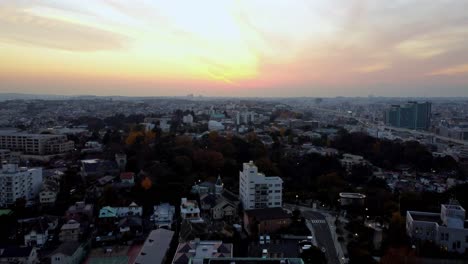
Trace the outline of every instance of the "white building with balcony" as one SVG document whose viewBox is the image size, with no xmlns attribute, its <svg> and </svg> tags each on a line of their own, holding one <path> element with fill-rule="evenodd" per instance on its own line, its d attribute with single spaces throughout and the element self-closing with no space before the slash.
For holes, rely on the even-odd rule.
<svg viewBox="0 0 468 264">
<path fill-rule="evenodd" d="M 198 205 L 198 202 L 194 200 L 187 200 L 187 198 L 182 198 L 181 200 L 180 211 L 181 217 L 182 219 L 186 219 L 193 222 L 203 221 L 200 215 L 200 209 Z"/>
<path fill-rule="evenodd" d="M 154 206 L 154 211 L 150 218 L 150 219 L 154 224 L 156 228 L 166 228 L 170 229 L 172 225 L 175 212 L 175 207 L 171 205 L 168 203 L 164 203 L 157 206 Z"/>
<path fill-rule="evenodd" d="M 37 198 L 42 186 L 43 179 L 42 172 L 42 168 L 34 168 L 18 167 L 18 164 L 4 164 L 0 172 L 0 206 L 3 207 L 14 204 L 17 199 L 22 198 L 26 200 L 27 204 L 31 204 Z"/>
<path fill-rule="evenodd" d="M 452 203 L 448 204 L 441 204 L 441 213 L 436 213 L 412 211 L 407 211 L 406 224 L 406 229 L 408 236 L 415 240 L 426 240 L 431 241 L 448 251 L 463 253 L 468 249 L 468 232 L 467 223 L 465 220 L 465 209 L 457 204 Z"/>
<path fill-rule="evenodd" d="M 240 172 L 239 179 L 239 197 L 244 209 L 254 209 L 265 208 L 282 207 L 282 196 L 283 182 L 281 178 L 277 176 L 266 176 L 263 174 L 258 172 L 258 169 L 251 160 L 249 163 L 243 163 L 243 171 Z"/>
</svg>

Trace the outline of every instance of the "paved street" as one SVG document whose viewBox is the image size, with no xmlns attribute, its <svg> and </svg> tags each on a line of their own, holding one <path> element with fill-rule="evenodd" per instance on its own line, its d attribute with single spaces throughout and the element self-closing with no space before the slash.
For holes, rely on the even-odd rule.
<svg viewBox="0 0 468 264">
<path fill-rule="evenodd" d="M 303 211 L 302 213 L 305 218 L 310 221 L 313 227 L 317 243 L 319 248 L 325 247 L 326 251 L 325 254 L 327 258 L 329 264 L 340 264 L 337 254 L 332 236 L 331 231 L 326 221 L 325 216 L 320 213 L 311 211 Z"/>
</svg>

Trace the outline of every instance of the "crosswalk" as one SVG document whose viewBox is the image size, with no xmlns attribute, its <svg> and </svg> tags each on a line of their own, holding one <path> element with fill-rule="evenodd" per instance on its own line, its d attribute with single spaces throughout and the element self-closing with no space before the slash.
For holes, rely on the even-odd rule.
<svg viewBox="0 0 468 264">
<path fill-rule="evenodd" d="M 326 224 L 326 220 L 311 220 L 309 221 L 313 224 Z"/>
</svg>

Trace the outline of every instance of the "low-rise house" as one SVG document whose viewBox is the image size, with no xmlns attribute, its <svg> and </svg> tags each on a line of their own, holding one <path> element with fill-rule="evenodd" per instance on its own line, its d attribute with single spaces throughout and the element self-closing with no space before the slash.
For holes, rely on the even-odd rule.
<svg viewBox="0 0 468 264">
<path fill-rule="evenodd" d="M 88 177 L 99 177 L 107 175 L 118 175 L 119 171 L 119 169 L 116 162 L 112 160 L 89 159 L 87 160 L 82 160 L 81 163 L 81 176 L 85 179 Z"/>
<path fill-rule="evenodd" d="M 134 263 L 137 264 L 161 264 L 165 263 L 170 246 L 174 235 L 173 231 L 162 229 L 156 229 L 151 232 L 148 236 L 136 259 Z"/>
<path fill-rule="evenodd" d="M 270 233 L 274 233 L 281 229 L 286 227 L 290 225 L 291 221 L 290 216 L 281 208 L 275 207 L 277 208 L 270 208 L 247 210 L 244 211 L 244 226 L 245 230 L 249 235 L 253 235 Z"/>
<path fill-rule="evenodd" d="M 143 230 L 143 223 L 141 217 L 137 216 L 127 216 L 119 220 L 118 225 L 118 226 L 120 233 L 125 233 L 135 235 L 139 235 Z"/>
<path fill-rule="evenodd" d="M 122 184 L 133 186 L 134 184 L 135 173 L 131 172 L 122 172 L 120 175 L 120 179 Z"/>
<path fill-rule="evenodd" d="M 170 229 L 172 225 L 175 212 L 175 207 L 167 203 L 166 203 L 155 206 L 154 205 L 154 209 L 153 213 L 150 217 L 150 219 L 153 223 L 156 229 L 157 228 L 166 228 Z"/>
<path fill-rule="evenodd" d="M 52 230 L 56 230 L 58 223 L 58 218 L 49 216 L 45 216 L 41 217 L 25 219 L 21 219 L 17 221 L 19 226 L 18 230 L 20 234 L 22 234 L 24 238 L 24 242 L 25 246 L 43 246 L 47 241 Z"/>
<path fill-rule="evenodd" d="M 205 212 L 209 213 L 213 220 L 226 220 L 230 221 L 235 219 L 237 215 L 237 209 L 239 205 L 238 197 L 229 191 L 224 189 L 224 185 L 222 181 L 220 176 L 218 176 L 216 183 L 214 183 L 209 193 L 205 193 L 200 195 L 200 199 L 201 209 Z"/>
<path fill-rule="evenodd" d="M 193 200 L 187 200 L 187 198 L 182 198 L 180 208 L 181 212 L 181 217 L 182 219 L 186 219 L 190 221 L 203 221 L 201 218 L 200 213 L 200 209 L 198 205 L 198 202 Z"/>
<path fill-rule="evenodd" d="M 39 193 L 39 200 L 41 205 L 48 206 L 54 205 L 56 201 L 60 186 L 58 182 L 54 180 L 48 179 L 43 181 L 42 189 Z"/>
<path fill-rule="evenodd" d="M 25 247 L 9 246 L 7 247 L 0 247 L 0 263 L 11 264 L 13 263 L 18 264 L 32 264 L 39 263 L 37 252 L 35 247 Z"/>
<path fill-rule="evenodd" d="M 78 241 L 80 237 L 81 232 L 80 223 L 74 220 L 69 220 L 66 224 L 62 225 L 61 229 L 59 236 L 59 240 L 63 242 L 70 241 Z"/>
<path fill-rule="evenodd" d="M 345 153 L 347 154 L 343 154 L 343 158 L 340 161 L 341 165 L 348 170 L 351 170 L 353 166 L 363 166 L 368 164 L 368 163 L 363 157 L 358 155 L 349 154 Z"/>
<path fill-rule="evenodd" d="M 224 243 L 221 241 L 201 241 L 200 239 L 196 239 L 191 241 L 183 243 L 179 243 L 175 255 L 173 259 L 172 264 L 186 264 L 190 263 L 197 264 L 204 264 L 203 260 L 209 258 L 215 258 L 219 259 L 226 258 L 233 258 L 233 244 Z"/>
<path fill-rule="evenodd" d="M 51 264 L 81 264 L 85 256 L 85 251 L 81 244 L 78 242 L 65 242 L 60 245 L 50 256 L 50 258 Z"/>
<path fill-rule="evenodd" d="M 133 202 L 127 207 L 112 207 L 108 206 L 101 208 L 101 209 L 99 213 L 99 218 L 120 218 L 128 216 L 141 216 L 142 214 L 142 207 L 137 205 L 137 204 Z"/>
<path fill-rule="evenodd" d="M 91 221 L 93 218 L 93 210 L 94 206 L 91 204 L 85 204 L 84 200 L 79 202 L 76 202 L 75 205 L 70 206 L 68 210 L 66 211 L 65 216 L 66 220 L 75 220 L 79 222 L 86 221 Z"/>
</svg>

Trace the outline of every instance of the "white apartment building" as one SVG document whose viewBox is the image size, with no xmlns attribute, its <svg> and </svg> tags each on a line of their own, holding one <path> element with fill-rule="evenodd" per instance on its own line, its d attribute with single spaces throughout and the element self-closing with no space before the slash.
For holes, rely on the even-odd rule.
<svg viewBox="0 0 468 264">
<path fill-rule="evenodd" d="M 415 240 L 427 240 L 432 241 L 443 248 L 448 251 L 463 253 L 468 249 L 468 232 L 467 223 L 465 220 L 465 209 L 457 204 L 441 204 L 441 213 L 436 213 L 412 211 L 407 211 L 406 224 L 406 229 L 408 236 Z"/>
<path fill-rule="evenodd" d="M 48 155 L 64 153 L 70 151 L 74 149 L 74 142 L 68 140 L 66 135 L 38 134 L 32 134 L 13 131 L 5 130 L 0 132 L 0 149 L 9 149 L 13 151 L 20 151 L 25 154 L 36 155 Z"/>
<path fill-rule="evenodd" d="M 29 205 L 37 197 L 41 189 L 43 180 L 42 177 L 42 168 L 31 168 L 21 167 L 19 168 L 17 164 L 4 164 L 0 172 L 0 206 L 2 207 L 10 205 L 20 198 L 25 198 Z"/>
<path fill-rule="evenodd" d="M 240 172 L 239 181 L 239 197 L 244 209 L 270 208 L 275 207 L 282 207 L 282 186 L 283 182 L 281 178 L 276 176 L 266 176 L 263 174 L 258 172 L 258 168 L 254 164 L 252 160 L 248 163 L 243 163 L 243 171 Z"/>
</svg>

